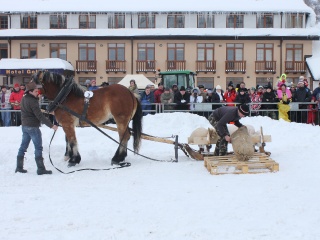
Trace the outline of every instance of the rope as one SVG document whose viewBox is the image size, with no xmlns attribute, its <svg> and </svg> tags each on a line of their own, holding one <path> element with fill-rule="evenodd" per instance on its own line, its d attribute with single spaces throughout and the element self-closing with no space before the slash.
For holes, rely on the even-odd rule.
<svg viewBox="0 0 320 240">
<path fill-rule="evenodd" d="M 68 112 L 81 120 L 86 122 L 96 129 L 111 140 L 120 145 L 124 147 L 129 151 L 137 155 L 142 157 L 153 161 L 164 162 L 171 162 L 175 161 L 171 159 L 170 161 L 166 160 L 161 160 L 149 157 L 136 152 L 136 151 L 129 149 L 131 148 L 126 147 L 121 143 L 120 143 L 109 135 L 103 131 L 92 122 L 86 118 L 81 118 L 81 115 L 80 115 L 69 108 L 61 104 L 59 104 L 58 107 L 59 107 L 67 112 Z"/>
<path fill-rule="evenodd" d="M 105 168 L 101 169 L 89 168 L 80 169 L 68 172 L 64 172 L 56 167 L 53 163 L 53 161 L 52 161 L 50 152 L 52 142 L 56 132 L 55 130 L 50 141 L 49 148 L 49 159 L 52 165 L 55 169 L 61 173 L 65 174 L 69 174 L 80 171 L 89 171 L 87 170 L 94 171 L 104 171 L 118 169 L 128 167 L 132 164 L 123 165 L 117 166 L 119 167 Z"/>
</svg>

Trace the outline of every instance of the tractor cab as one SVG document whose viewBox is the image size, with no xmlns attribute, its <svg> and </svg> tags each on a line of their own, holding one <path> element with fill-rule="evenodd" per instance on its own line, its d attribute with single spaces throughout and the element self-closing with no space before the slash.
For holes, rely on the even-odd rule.
<svg viewBox="0 0 320 240">
<path fill-rule="evenodd" d="M 176 84 L 178 87 L 179 89 L 182 85 L 183 86 L 186 88 L 192 89 L 196 86 L 196 82 L 195 79 L 196 73 L 186 70 L 182 70 L 184 71 L 167 71 L 159 72 L 158 77 L 160 77 L 160 81 L 164 86 L 165 87 L 171 88 L 173 84 Z"/>
</svg>

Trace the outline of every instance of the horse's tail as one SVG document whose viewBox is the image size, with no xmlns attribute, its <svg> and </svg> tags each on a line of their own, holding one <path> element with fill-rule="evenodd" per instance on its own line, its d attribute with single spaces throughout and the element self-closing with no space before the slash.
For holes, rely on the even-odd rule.
<svg viewBox="0 0 320 240">
<path fill-rule="evenodd" d="M 133 147 L 135 152 L 138 152 L 140 147 L 142 131 L 142 119 L 143 115 L 142 108 L 140 102 L 136 97 L 137 107 L 134 115 L 132 119 L 132 128 L 134 141 L 133 142 Z"/>
</svg>

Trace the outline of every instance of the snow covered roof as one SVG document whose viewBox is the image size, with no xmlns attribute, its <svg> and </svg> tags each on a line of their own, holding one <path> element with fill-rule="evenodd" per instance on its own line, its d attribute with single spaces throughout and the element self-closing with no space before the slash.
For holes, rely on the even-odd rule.
<svg viewBox="0 0 320 240">
<path fill-rule="evenodd" d="M 320 80 L 320 67 L 319 69 L 320 61 L 320 41 L 313 41 L 313 48 L 312 50 L 313 56 L 309 58 L 306 58 L 306 62 L 311 75 L 312 76 L 314 80 Z"/>
<path fill-rule="evenodd" d="M 48 70 L 54 70 L 57 72 L 61 73 L 65 70 L 68 70 L 73 72 L 74 70 L 73 66 L 68 62 L 64 60 L 57 58 L 34 59 L 18 59 L 12 58 L 10 59 L 6 58 L 2 58 L 0 61 L 0 74 L 4 74 L 7 75 L 7 70 L 43 70 L 41 69 Z"/>
<path fill-rule="evenodd" d="M 187 12 L 202 11 L 233 12 L 304 12 L 311 13 L 314 11 L 306 5 L 303 0 L 210 0 L 196 0 L 198 1 L 190 0 L 162 0 L 157 2 L 148 0 L 122 0 L 112 1 L 90 0 L 89 2 L 85 0 L 30 0 L 26 1 L 16 0 L 12 0 L 8 1 L 4 0 L 0 0 L 1 12 L 107 12 L 148 12 L 152 11 L 156 12 L 181 11 Z"/>
<path fill-rule="evenodd" d="M 44 37 L 49 36 L 53 38 L 62 37 L 82 37 L 86 38 L 95 37 L 104 37 L 108 38 L 119 37 L 147 37 L 151 38 L 157 36 L 166 36 L 181 37 L 186 36 L 207 37 L 245 37 L 249 36 L 268 37 L 282 37 L 286 36 L 305 37 L 313 39 L 314 36 L 319 37 L 320 33 L 319 28 L 315 27 L 311 27 L 303 29 L 291 28 L 286 29 L 264 28 L 221 28 L 185 28 L 181 29 L 174 28 L 138 29 L 9 29 L 0 31 L 0 38 L 15 37 Z"/>
</svg>

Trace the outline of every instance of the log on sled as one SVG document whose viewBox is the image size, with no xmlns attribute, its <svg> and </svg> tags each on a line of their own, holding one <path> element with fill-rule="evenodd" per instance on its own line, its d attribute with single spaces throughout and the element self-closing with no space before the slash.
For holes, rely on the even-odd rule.
<svg viewBox="0 0 320 240">
<path fill-rule="evenodd" d="M 206 145 L 216 144 L 216 143 L 219 138 L 219 137 L 214 128 L 196 128 L 192 133 L 188 139 L 188 144 L 193 145 L 199 145 L 200 147 Z M 252 142 L 255 146 L 259 147 L 259 152 L 268 154 L 269 156 L 271 153 L 265 151 L 264 146 L 265 148 L 266 142 L 271 142 L 271 135 L 265 135 L 264 136 L 262 127 L 260 127 L 260 131 L 255 131 L 254 127 L 250 125 L 246 125 L 250 137 Z M 231 136 L 238 129 L 236 126 L 232 125 L 228 125 L 228 130 Z M 208 155 L 210 153 L 204 153 L 204 155 Z"/>
</svg>

